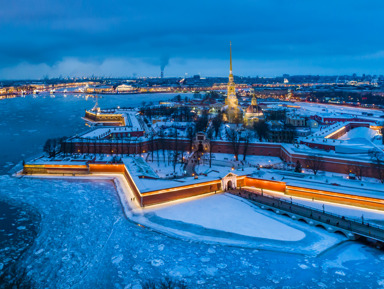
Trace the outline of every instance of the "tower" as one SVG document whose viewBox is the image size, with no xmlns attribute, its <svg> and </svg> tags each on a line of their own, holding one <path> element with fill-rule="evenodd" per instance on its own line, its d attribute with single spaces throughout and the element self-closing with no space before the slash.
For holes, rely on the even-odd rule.
<svg viewBox="0 0 384 289">
<path fill-rule="evenodd" d="M 236 96 L 236 91 L 233 74 L 232 69 L 232 56 L 231 41 L 230 43 L 230 63 L 229 80 L 227 88 L 227 97 L 225 103 L 230 108 L 237 108 L 238 104 L 238 100 Z"/>
<path fill-rule="evenodd" d="M 251 95 L 252 93 L 251 106 L 257 106 L 257 101 L 254 89 L 250 89 Z"/>
</svg>

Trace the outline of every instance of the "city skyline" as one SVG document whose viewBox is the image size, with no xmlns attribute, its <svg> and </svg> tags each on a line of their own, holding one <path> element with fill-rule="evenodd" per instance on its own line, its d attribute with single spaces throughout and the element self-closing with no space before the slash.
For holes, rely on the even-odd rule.
<svg viewBox="0 0 384 289">
<path fill-rule="evenodd" d="M 271 77 L 284 74 L 340 75 L 353 73 L 379 75 L 384 73 L 384 43 L 379 36 L 383 26 L 379 19 L 384 9 L 384 4 L 378 1 L 369 1 L 368 5 L 360 1 L 349 2 L 345 1 L 313 3 L 277 1 L 244 1 L 235 5 L 229 1 L 205 3 L 197 0 L 192 4 L 181 4 L 173 0 L 161 5 L 153 1 L 130 4 L 120 1 L 114 1 L 107 5 L 100 1 L 92 1 L 57 3 L 42 1 L 32 4 L 27 1 L 15 1 L 6 5 L 0 13 L 0 30 L 2 34 L 0 53 L 0 79 L 39 79 L 45 77 L 98 75 L 106 77 L 159 76 L 161 67 L 165 67 L 164 75 L 168 77 L 200 74 L 204 76 L 225 76 L 228 70 L 228 43 L 232 40 L 234 52 L 234 68 L 237 75 Z"/>
</svg>

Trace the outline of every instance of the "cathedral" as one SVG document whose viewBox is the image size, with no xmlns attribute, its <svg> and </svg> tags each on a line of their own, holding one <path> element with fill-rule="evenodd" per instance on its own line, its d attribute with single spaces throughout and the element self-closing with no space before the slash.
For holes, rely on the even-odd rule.
<svg viewBox="0 0 384 289">
<path fill-rule="evenodd" d="M 257 101 L 256 96 L 253 89 L 250 90 L 252 96 L 251 105 L 246 108 L 244 115 L 244 123 L 248 126 L 252 126 L 254 122 L 256 122 L 260 120 L 260 119 L 264 119 L 264 116 L 262 110 L 258 105 Z"/>
<path fill-rule="evenodd" d="M 223 110 L 223 120 L 228 122 L 233 123 L 239 124 L 244 122 L 248 126 L 253 124 L 256 121 L 263 117 L 262 109 L 258 106 L 254 91 L 252 90 L 252 95 L 253 95 L 252 99 L 251 104 L 244 112 L 239 105 L 238 100 L 236 95 L 236 91 L 232 69 L 232 54 L 231 43 L 230 45 L 230 65 L 229 80 L 227 88 L 227 97 L 225 101 L 225 105 L 222 110 Z"/>
</svg>

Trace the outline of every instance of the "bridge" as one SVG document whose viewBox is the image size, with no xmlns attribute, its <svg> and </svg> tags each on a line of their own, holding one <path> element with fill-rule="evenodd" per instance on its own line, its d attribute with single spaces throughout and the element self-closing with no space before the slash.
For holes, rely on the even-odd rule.
<svg viewBox="0 0 384 289">
<path fill-rule="evenodd" d="M 327 212 L 290 201 L 272 196 L 263 194 L 262 192 L 258 192 L 255 188 L 246 188 L 230 190 L 227 192 L 244 198 L 246 198 L 263 209 L 269 210 L 281 215 L 284 215 L 293 219 L 304 222 L 311 225 L 322 228 L 330 232 L 339 233 L 345 235 L 348 239 L 353 240 L 361 238 L 380 242 L 384 242 L 384 227 L 361 220 L 361 222 L 351 218 Z"/>
</svg>

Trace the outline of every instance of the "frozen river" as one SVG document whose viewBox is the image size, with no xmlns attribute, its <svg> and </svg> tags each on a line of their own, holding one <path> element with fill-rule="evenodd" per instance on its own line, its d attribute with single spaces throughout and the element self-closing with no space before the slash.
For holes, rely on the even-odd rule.
<svg viewBox="0 0 384 289">
<path fill-rule="evenodd" d="M 37 239 L 16 262 L 18 272 L 25 272 L 22 280 L 39 288 L 139 288 L 143 280 L 158 279 L 164 276 L 185 280 L 190 288 L 325 288 L 377 288 L 384 285 L 384 255 L 381 251 L 353 242 L 343 242 L 316 256 L 286 253 L 193 241 L 171 237 L 140 226 L 126 218 L 113 183 L 109 181 L 63 180 L 24 178 L 19 179 L 6 176 L 0 178 L 0 198 L 9 199 L 15 204 L 19 203 L 38 211 L 41 216 Z M 2 250 L 0 254 L 0 260 L 5 260 L 8 253 Z M 5 268 L 7 264 L 2 263 L 0 266 Z M 238 227 L 243 224 L 238 219 Z"/>
<path fill-rule="evenodd" d="M 81 132 L 87 129 L 81 117 L 83 117 L 86 109 L 91 109 L 95 103 L 95 98 L 88 97 L 84 94 L 69 94 L 66 96 L 59 94 L 51 95 L 46 93 L 34 96 L 32 95 L 10 99 L 0 100 L 0 113 L 1 117 L 0 124 L 0 174 L 7 173 L 14 165 L 23 160 L 41 153 L 44 144 L 47 139 L 73 135 Z M 161 100 L 168 100 L 177 94 L 141 94 L 139 95 L 104 95 L 99 98 L 99 106 L 103 108 L 128 107 L 136 107 L 141 105 L 144 100 L 147 103 L 152 102 L 157 102 Z M 191 96 L 191 94 L 181 94 L 183 96 Z"/>
<path fill-rule="evenodd" d="M 85 128 L 81 117 L 85 110 L 93 106 L 94 100 L 69 96 L 65 97 L 58 95 L 54 98 L 40 95 L 36 98 L 28 97 L 0 101 L 0 110 L 3 116 L 0 125 L 1 150 L 0 203 L 0 284 L 4 284 L 9 277 L 16 276 L 19 283 L 38 288 L 141 288 L 142 281 L 159 279 L 168 275 L 175 280 L 182 279 L 191 288 L 384 288 L 384 252 L 355 242 L 341 241 L 317 255 L 285 253 L 281 251 L 260 249 L 178 238 L 141 226 L 127 218 L 114 183 L 106 180 L 70 180 L 27 178 L 15 178 L 4 174 L 15 164 L 40 152 L 46 138 L 78 133 Z M 140 104 L 144 97 L 129 96 L 106 96 L 100 100 L 101 107 L 132 106 Z M 166 225 L 175 214 L 169 208 L 158 212 L 156 222 Z M 236 220 L 228 219 L 234 232 L 242 232 L 245 225 L 240 216 Z M 190 220 L 182 214 L 178 219 L 171 221 L 179 227 Z M 166 99 L 172 95 L 148 95 L 146 101 Z M 198 223 L 213 226 L 211 220 L 206 217 Z M 307 234 L 304 224 L 292 224 Z M 183 207 L 179 211 L 194 211 L 196 207 Z M 293 240 L 303 237 L 293 230 Z M 286 241 L 274 240 L 283 248 Z M 246 222 L 247 227 L 257 222 Z M 260 236 L 260 232 L 254 232 L 253 236 Z M 285 224 L 295 223 L 287 219 Z M 260 245 L 268 241 L 260 239 Z M 330 234 L 329 239 L 336 237 Z"/>
</svg>

